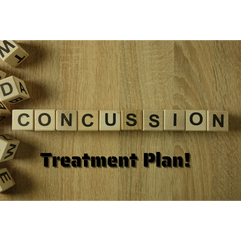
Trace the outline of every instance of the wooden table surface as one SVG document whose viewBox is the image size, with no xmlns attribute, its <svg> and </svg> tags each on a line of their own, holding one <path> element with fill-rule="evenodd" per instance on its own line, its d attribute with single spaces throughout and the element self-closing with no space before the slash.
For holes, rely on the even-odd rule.
<svg viewBox="0 0 241 241">
<path fill-rule="evenodd" d="M 0 200 L 241 200 L 241 103 L 240 99 L 241 89 L 241 41 L 16 41 L 31 55 L 18 68 L 14 68 L 0 61 L 0 69 L 6 72 L 8 76 L 13 75 L 25 80 L 31 99 L 15 105 L 11 105 L 11 109 L 37 109 L 78 110 L 91 109 L 96 110 L 161 109 L 198 110 L 202 109 L 227 110 L 229 114 L 229 132 L 224 132 L 127 132 L 57 132 L 11 131 L 11 117 L 0 124 L 1 134 L 8 134 L 20 140 L 20 145 L 14 159 L 0 164 L 0 168 L 7 167 L 17 184 L 13 187 L 0 195 Z M 56 156 L 82 156 L 85 152 L 92 156 L 117 156 L 136 154 L 139 159 L 136 168 L 81 168 L 45 167 L 40 153 L 49 152 Z M 147 168 L 143 164 L 143 156 L 144 152 L 153 153 L 160 152 L 164 155 L 175 156 L 191 153 L 190 168 L 158 168 L 154 164 Z"/>
</svg>

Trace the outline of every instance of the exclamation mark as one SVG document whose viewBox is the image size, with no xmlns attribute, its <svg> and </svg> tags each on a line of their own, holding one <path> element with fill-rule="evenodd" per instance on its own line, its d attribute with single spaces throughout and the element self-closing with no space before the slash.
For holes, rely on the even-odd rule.
<svg viewBox="0 0 241 241">
<path fill-rule="evenodd" d="M 190 153 L 185 153 L 185 158 L 186 164 L 185 162 L 185 167 L 190 167 Z"/>
</svg>

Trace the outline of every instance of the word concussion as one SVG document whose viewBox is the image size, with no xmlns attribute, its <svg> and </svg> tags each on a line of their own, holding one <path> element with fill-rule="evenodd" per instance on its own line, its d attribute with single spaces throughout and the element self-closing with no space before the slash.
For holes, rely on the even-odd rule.
<svg viewBox="0 0 241 241">
<path fill-rule="evenodd" d="M 228 111 L 204 110 L 125 110 L 121 111 L 115 110 L 68 110 L 40 109 L 32 110 L 34 109 L 22 110 L 12 110 L 12 130 L 23 130 L 46 131 L 228 131 Z"/>
</svg>

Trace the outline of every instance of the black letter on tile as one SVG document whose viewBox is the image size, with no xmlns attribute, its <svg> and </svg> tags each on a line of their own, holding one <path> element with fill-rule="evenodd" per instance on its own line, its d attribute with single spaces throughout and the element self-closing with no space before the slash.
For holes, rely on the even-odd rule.
<svg viewBox="0 0 241 241">
<path fill-rule="evenodd" d="M 159 121 L 155 119 L 152 118 L 154 117 L 158 119 L 159 119 L 159 116 L 155 114 L 152 115 L 150 115 L 150 120 L 156 123 L 156 124 L 149 123 L 150 126 L 153 127 L 158 127 L 159 125 Z"/>
<path fill-rule="evenodd" d="M 116 123 L 116 113 L 113 113 L 113 123 L 110 124 L 108 121 L 108 113 L 105 113 L 105 121 L 106 125 L 110 126 L 114 126 Z"/>
<path fill-rule="evenodd" d="M 202 115 L 200 114 L 201 113 L 195 112 L 191 114 L 190 117 L 190 123 L 193 125 L 200 125 L 202 123 L 203 119 Z M 195 123 L 194 124 L 193 117 L 194 115 L 198 115 L 200 118 L 199 122 Z"/>
<path fill-rule="evenodd" d="M 85 114 L 82 118 L 82 124 L 87 127 L 89 127 L 93 125 L 93 122 L 90 122 L 90 124 L 86 124 L 85 122 L 85 118 L 88 116 L 92 118 L 93 118 L 93 115 L 91 114 Z"/>
<path fill-rule="evenodd" d="M 51 122 L 51 116 L 47 113 L 43 113 L 39 115 L 38 120 L 39 124 L 42 126 L 48 126 Z M 44 116 L 45 114 L 48 118 L 48 119 L 47 123 L 43 124 L 45 123 L 42 123 L 41 119 L 43 115 Z"/>
</svg>

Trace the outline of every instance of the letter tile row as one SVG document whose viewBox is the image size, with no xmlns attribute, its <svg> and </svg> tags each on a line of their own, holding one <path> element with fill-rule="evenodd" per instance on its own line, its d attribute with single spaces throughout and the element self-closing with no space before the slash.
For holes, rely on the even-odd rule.
<svg viewBox="0 0 241 241">
<path fill-rule="evenodd" d="M 23 130 L 46 131 L 126 131 L 228 131 L 228 111 L 206 110 L 136 110 L 85 110 L 66 110 L 44 109 L 32 109 L 24 110 L 20 109 L 12 111 L 12 130 Z"/>
</svg>

